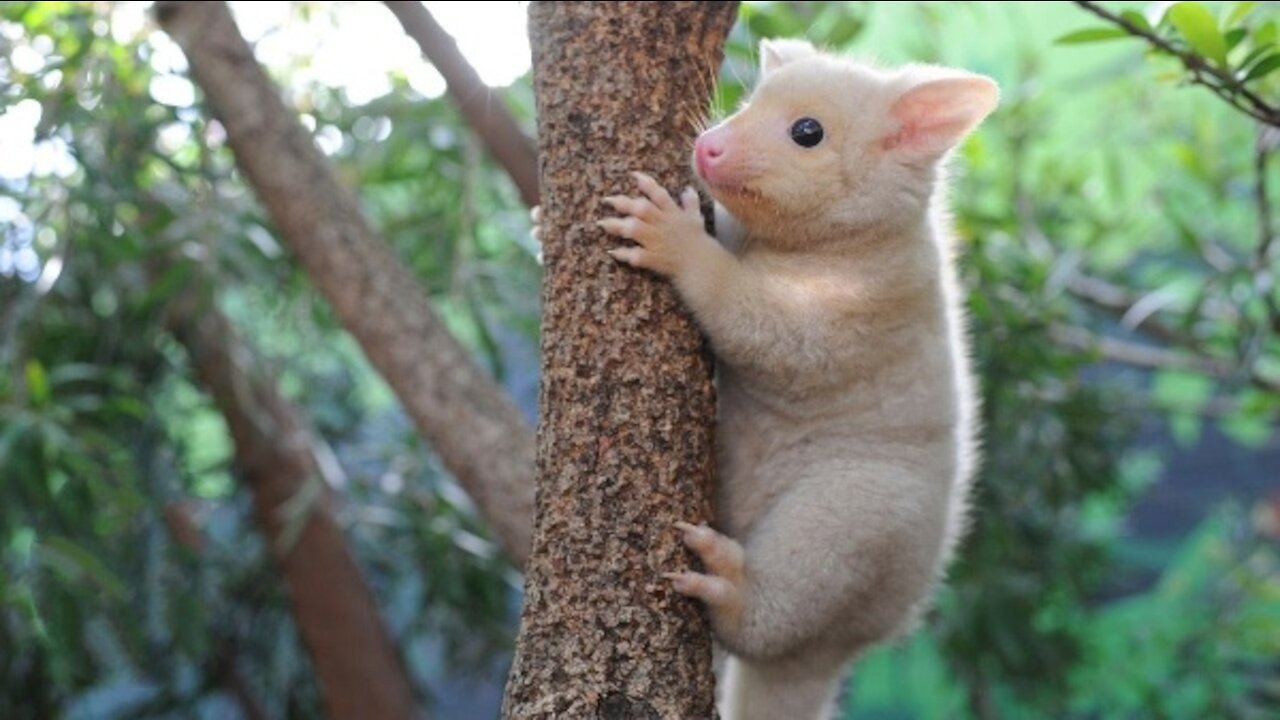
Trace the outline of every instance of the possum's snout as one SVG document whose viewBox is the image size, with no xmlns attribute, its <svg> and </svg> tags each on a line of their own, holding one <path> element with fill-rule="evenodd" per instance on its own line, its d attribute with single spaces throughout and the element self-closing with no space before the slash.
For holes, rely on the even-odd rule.
<svg viewBox="0 0 1280 720">
<path fill-rule="evenodd" d="M 698 176 L 711 187 L 727 188 L 740 185 L 742 181 L 740 168 L 736 168 L 742 158 L 734 156 L 742 154 L 734 150 L 734 132 L 724 123 L 703 133 L 697 140 L 694 147 L 694 165 Z"/>
<path fill-rule="evenodd" d="M 699 176 L 706 180 L 710 180 L 708 176 L 723 157 L 725 152 L 724 138 L 715 130 L 711 130 L 700 136 L 695 144 L 695 161 Z"/>
</svg>

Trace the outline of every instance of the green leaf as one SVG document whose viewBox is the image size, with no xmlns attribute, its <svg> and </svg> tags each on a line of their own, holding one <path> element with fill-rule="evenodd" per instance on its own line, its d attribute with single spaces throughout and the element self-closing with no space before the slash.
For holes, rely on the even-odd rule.
<svg viewBox="0 0 1280 720">
<path fill-rule="evenodd" d="M 842 47 L 850 43 L 861 33 L 865 26 L 865 22 L 857 16 L 843 15 L 830 28 L 825 35 L 825 39 L 828 44 L 835 47 Z"/>
<path fill-rule="evenodd" d="M 1203 375 L 1182 371 L 1169 370 L 1160 372 L 1156 375 L 1151 392 L 1154 401 L 1165 407 L 1182 412 L 1198 413 L 1213 396 L 1215 382 Z"/>
<path fill-rule="evenodd" d="M 0 430 L 0 463 L 7 463 L 12 462 L 7 457 L 12 446 L 32 425 L 24 418 L 20 416 L 16 418 L 10 417 Z"/>
<path fill-rule="evenodd" d="M 1175 441 L 1180 447 L 1187 448 L 1194 447 L 1199 440 L 1202 427 L 1202 422 L 1198 416 L 1187 413 L 1174 413 L 1169 416 L 1168 420 L 1171 433 Z"/>
<path fill-rule="evenodd" d="M 1258 3 L 1252 0 L 1236 3 L 1226 16 L 1223 22 L 1223 27 L 1227 27 L 1234 26 L 1248 14 Z"/>
<path fill-rule="evenodd" d="M 1242 447 L 1253 449 L 1259 449 L 1266 446 L 1272 435 L 1274 429 L 1266 416 L 1257 416 L 1238 413 L 1221 420 L 1219 426 L 1222 432 Z"/>
<path fill-rule="evenodd" d="M 100 380 L 106 372 L 103 367 L 89 363 L 66 363 L 55 366 L 49 373 L 49 383 L 55 387 L 70 384 Z"/>
<path fill-rule="evenodd" d="M 157 280 L 151 283 L 143 301 L 148 306 L 154 303 L 160 303 L 173 299 L 181 290 L 189 290 L 193 283 L 194 267 L 192 263 L 181 262 L 170 265 Z"/>
<path fill-rule="evenodd" d="M 1236 28 L 1229 31 L 1224 35 L 1228 50 L 1228 52 L 1236 47 L 1246 36 L 1248 32 L 1246 28 Z"/>
<path fill-rule="evenodd" d="M 1240 61 L 1236 69 L 1237 74 L 1245 74 L 1256 62 L 1261 60 L 1273 52 L 1271 46 L 1262 46 L 1255 48 Z"/>
<path fill-rule="evenodd" d="M 1171 3 L 1165 2 L 1152 2 L 1147 5 L 1143 12 L 1144 16 L 1152 27 L 1161 26 L 1168 20 L 1168 11 L 1171 7 Z"/>
<path fill-rule="evenodd" d="M 1147 18 L 1142 14 L 1134 10 L 1125 10 L 1121 12 L 1121 17 L 1135 26 L 1144 30 L 1151 31 L 1152 27 Z"/>
<path fill-rule="evenodd" d="M 1061 45 L 1082 44 L 1129 37 L 1128 31 L 1118 28 L 1087 28 L 1071 32 L 1058 38 L 1054 42 Z"/>
<path fill-rule="evenodd" d="M 1280 68 L 1280 53 L 1274 53 L 1261 60 L 1250 69 L 1242 80 L 1245 83 L 1255 81 Z"/>
<path fill-rule="evenodd" d="M 33 407 L 42 407 L 48 404 L 49 398 L 49 385 L 47 375 L 42 365 L 38 360 L 33 359 L 26 362 L 25 371 L 28 391 Z"/>
<path fill-rule="evenodd" d="M 1192 49 L 1220 66 L 1226 66 L 1227 42 L 1217 25 L 1215 18 L 1205 6 L 1198 2 L 1179 2 L 1170 8 L 1168 12 L 1169 19 Z"/>
<path fill-rule="evenodd" d="M 106 566 L 99 557 L 69 539 L 62 537 L 49 537 L 42 543 L 41 554 L 42 562 L 56 569 L 72 580 L 85 577 L 92 581 L 113 600 L 124 600 L 128 595 L 125 583 Z"/>
<path fill-rule="evenodd" d="M 1271 46 L 1276 42 L 1277 36 L 1277 25 L 1275 21 L 1267 21 L 1255 30 L 1253 36 L 1253 42 L 1257 47 Z"/>
</svg>

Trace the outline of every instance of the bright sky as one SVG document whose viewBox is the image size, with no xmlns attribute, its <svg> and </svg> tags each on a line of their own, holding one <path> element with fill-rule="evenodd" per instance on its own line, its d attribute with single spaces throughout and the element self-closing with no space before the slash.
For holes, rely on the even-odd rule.
<svg viewBox="0 0 1280 720">
<path fill-rule="evenodd" d="M 289 2 L 231 2 L 242 31 L 254 45 L 258 58 L 269 67 L 299 66 L 293 77 L 300 85 L 313 82 L 342 89 L 351 103 L 360 105 L 391 91 L 390 74 L 399 72 L 405 76 L 413 89 L 426 97 L 438 97 L 444 90 L 444 81 L 422 57 L 414 41 L 407 37 L 394 17 L 380 2 L 337 3 L 333 24 L 322 18 L 307 22 Z M 426 2 L 436 19 L 454 38 L 485 81 L 492 86 L 506 86 L 529 69 L 529 51 L 525 27 L 526 2 L 449 2 Z M 67 175 L 75 168 L 56 141 L 34 145 L 34 132 L 41 113 L 36 101 L 22 101 L 0 116 L 0 179 L 20 179 L 32 173 Z M 156 50 L 152 63 L 162 74 L 151 84 L 150 92 L 157 102 L 184 107 L 194 102 L 194 87 L 181 75 L 187 64 L 176 46 L 151 25 L 148 13 L 151 2 L 116 2 L 109 17 L 109 32 L 120 41 L 150 30 Z M 16 70 L 30 73 L 43 67 L 45 55 L 53 49 L 21 37 L 21 27 L 12 25 L 0 29 L 0 33 L 17 44 L 11 58 Z M 302 58 L 312 58 L 306 66 L 298 63 Z M 4 206 L 0 205 L 0 222 L 4 222 Z"/>
<path fill-rule="evenodd" d="M 302 85 L 314 83 L 341 89 L 352 104 L 361 105 L 391 91 L 391 74 L 401 73 L 415 91 L 430 99 L 444 93 L 444 82 L 381 2 L 347 2 L 323 6 L 336 14 L 332 23 L 322 16 L 307 22 L 291 2 L 230 2 L 243 34 L 254 46 L 259 60 L 271 68 L 296 67 L 293 80 Z M 454 2 L 425 2 L 442 27 L 449 32 L 485 82 L 494 87 L 508 85 L 528 70 L 530 62 L 525 23 L 527 2 Z M 37 101 L 29 99 L 16 103 L 0 116 L 0 181 L 21 181 L 31 175 L 66 177 L 77 167 L 59 138 L 35 143 L 35 133 L 42 111 Z M 194 87 L 182 74 L 187 67 L 180 49 L 152 24 L 148 14 L 151 2 L 117 2 L 95 31 L 126 42 L 147 31 L 156 50 L 151 62 L 160 73 L 151 84 L 150 93 L 157 102 L 178 107 L 191 106 L 195 99 Z M 17 275 L 27 281 L 51 284 L 58 274 L 52 262 L 42 269 L 34 244 L 48 249 L 54 244 L 52 236 L 40 237 L 15 200 L 0 196 L 0 230 L 9 229 L 0 236 L 0 277 Z M 14 69 L 25 74 L 40 71 L 53 47 L 49 38 L 27 38 L 17 24 L 0 23 L 0 37 L 14 44 L 10 58 Z M 175 127 L 176 136 L 173 141 L 185 141 L 185 128 Z M 61 75 L 56 71 L 47 76 L 50 82 L 59 82 Z M 0 65 L 0 85 L 8 80 Z M 322 147 L 334 142 L 319 137 Z"/>
<path fill-rule="evenodd" d="M 415 42 L 406 36 L 395 17 L 380 3 L 367 2 L 343 4 L 337 26 L 324 23 L 304 24 L 286 2 L 231 2 L 234 12 L 246 37 L 257 44 L 258 59 L 272 67 L 296 57 L 310 55 L 316 59 L 301 79 L 312 79 L 330 86 L 343 87 L 351 103 L 362 104 L 391 90 L 387 73 L 398 71 L 405 74 L 415 90 L 431 98 L 444 92 L 443 79 L 423 60 Z M 530 61 L 525 22 L 526 2 L 463 2 L 425 2 L 440 24 L 448 31 L 488 85 L 507 86 L 529 69 Z"/>
</svg>

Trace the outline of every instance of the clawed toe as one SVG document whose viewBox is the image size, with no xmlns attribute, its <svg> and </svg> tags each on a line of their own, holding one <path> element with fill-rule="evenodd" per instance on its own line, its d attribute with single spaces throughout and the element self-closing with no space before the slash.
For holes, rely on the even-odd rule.
<svg viewBox="0 0 1280 720">
<path fill-rule="evenodd" d="M 736 596 L 737 590 L 732 583 L 723 578 L 695 572 L 680 572 L 678 573 L 667 573 L 662 576 L 671 581 L 674 589 L 680 594 L 702 600 L 711 605 L 722 605 L 731 603 Z"/>
<path fill-rule="evenodd" d="M 685 522 L 676 522 L 675 527 L 681 531 L 685 545 L 696 554 L 711 573 L 725 578 L 732 582 L 739 582 L 742 576 L 743 552 L 739 543 L 728 537 L 705 525 L 695 525 Z"/>
</svg>

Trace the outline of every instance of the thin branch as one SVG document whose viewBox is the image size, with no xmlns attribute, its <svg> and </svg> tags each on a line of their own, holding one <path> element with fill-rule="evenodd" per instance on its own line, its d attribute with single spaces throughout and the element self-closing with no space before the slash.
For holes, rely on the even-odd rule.
<svg viewBox="0 0 1280 720">
<path fill-rule="evenodd" d="M 1252 369 L 1243 371 L 1238 363 L 1202 354 L 1185 353 L 1161 347 L 1142 344 L 1099 335 L 1083 328 L 1062 324 L 1054 324 L 1049 329 L 1050 339 L 1064 346 L 1095 353 L 1105 359 L 1141 368 L 1180 370 L 1197 373 L 1225 380 L 1237 379 L 1245 371 L 1248 381 L 1257 388 L 1271 392 L 1280 392 L 1280 379 L 1269 378 Z"/>
<path fill-rule="evenodd" d="M 1280 391 L 1280 380 L 1260 373 L 1255 363 L 1230 361 L 1214 356 L 1194 335 L 1164 321 L 1154 314 L 1144 316 L 1139 322 L 1131 323 L 1125 321 L 1137 299 L 1126 289 L 1107 281 L 1077 272 L 1066 284 L 1068 291 L 1075 297 L 1103 311 L 1116 319 L 1123 328 L 1137 332 L 1166 345 L 1184 349 L 1190 356 L 1163 348 L 1127 343 L 1144 349 L 1138 352 L 1132 352 L 1121 349 L 1109 355 L 1116 347 L 1099 348 L 1110 359 L 1144 367 L 1174 367 L 1206 373 L 1222 378 L 1245 376 L 1251 385 L 1269 391 Z M 1154 356 L 1151 351 L 1160 351 L 1165 354 L 1158 365 L 1148 364 Z M 1076 335 L 1076 340 L 1083 336 Z"/>
<path fill-rule="evenodd" d="M 420 0 L 388 0 L 385 4 L 401 23 L 407 34 L 415 40 L 426 57 L 446 81 L 448 92 L 471 128 L 481 139 L 488 150 L 507 172 L 519 191 L 523 202 L 530 207 L 536 206 L 539 200 L 537 152 L 533 142 L 521 130 L 515 119 L 460 52 L 454 40 L 436 21 Z"/>
<path fill-rule="evenodd" d="M 1233 376 L 1236 371 L 1235 363 L 1177 352 L 1164 348 L 1137 343 L 1099 335 L 1082 328 L 1061 324 L 1053 324 L 1049 331 L 1051 339 L 1060 344 L 1078 349 L 1097 353 L 1103 358 L 1143 368 L 1185 370 L 1225 379 Z"/>
<path fill-rule="evenodd" d="M 1262 298 L 1267 314 L 1267 325 L 1271 333 L 1280 334 L 1280 304 L 1275 295 L 1275 275 L 1271 257 L 1275 234 L 1268 184 L 1267 165 L 1271 153 L 1280 142 L 1280 129 L 1259 126 L 1254 158 L 1255 181 L 1254 186 L 1254 200 L 1258 236 L 1253 268 L 1255 289 Z"/>
<path fill-rule="evenodd" d="M 1067 281 L 1066 286 L 1069 292 L 1076 297 L 1107 312 L 1121 322 L 1121 325 L 1129 329 L 1142 332 L 1154 339 L 1170 344 L 1187 345 L 1189 341 L 1184 334 L 1161 320 L 1154 313 L 1145 316 L 1139 322 L 1131 323 L 1123 320 L 1137 301 L 1127 289 L 1101 279 L 1076 272 Z"/>
<path fill-rule="evenodd" d="M 1280 128 L 1280 109 L 1250 90 L 1228 72 L 1214 66 L 1197 54 L 1179 49 L 1167 40 L 1154 32 L 1138 26 L 1123 17 L 1103 8 L 1099 3 L 1080 0 L 1076 0 L 1077 5 L 1112 24 L 1121 28 L 1131 35 L 1145 40 L 1153 46 L 1178 58 L 1191 73 L 1192 81 L 1208 88 L 1238 110 L 1263 123 Z"/>
<path fill-rule="evenodd" d="M 1259 128 L 1254 155 L 1255 182 L 1254 187 L 1254 200 L 1257 217 L 1258 242 L 1255 257 L 1255 269 L 1264 270 L 1269 267 L 1269 256 L 1274 237 L 1274 228 L 1268 190 L 1267 165 L 1270 153 L 1280 141 L 1280 131 L 1268 128 Z"/>
</svg>

